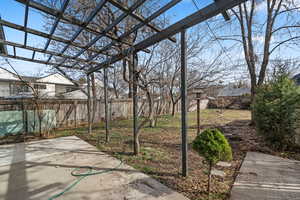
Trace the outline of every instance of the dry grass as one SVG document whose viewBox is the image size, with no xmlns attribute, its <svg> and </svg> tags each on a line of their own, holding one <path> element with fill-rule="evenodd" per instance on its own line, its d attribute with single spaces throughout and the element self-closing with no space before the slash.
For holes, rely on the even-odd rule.
<svg viewBox="0 0 300 200">
<path fill-rule="evenodd" d="M 105 144 L 105 133 L 103 129 L 104 124 L 100 124 L 94 130 L 92 135 L 86 135 L 86 128 L 79 128 L 75 130 L 68 130 L 56 132 L 56 136 L 70 135 L 75 134 L 107 153 L 124 160 L 128 164 L 148 174 L 168 186 L 182 193 L 191 199 L 197 200 L 207 198 L 206 190 L 207 180 L 207 165 L 203 163 L 203 159 L 193 151 L 189 149 L 189 175 L 186 179 L 180 175 L 180 138 L 180 113 L 175 116 L 163 116 L 159 119 L 156 128 L 151 128 L 147 127 L 143 128 L 140 139 L 141 143 L 141 154 L 138 156 L 132 156 L 132 120 L 115 120 L 111 122 L 111 126 L 110 135 L 111 139 L 109 143 Z M 201 130 L 210 127 L 217 127 L 226 131 L 235 132 L 239 132 L 238 138 L 242 134 L 253 136 L 253 130 L 248 127 L 251 112 L 242 110 L 224 110 L 223 112 L 215 109 L 210 109 L 201 111 Z M 221 169 L 226 172 L 226 178 L 213 177 L 212 199 L 228 199 L 231 186 L 234 180 L 236 170 L 239 168 L 242 159 L 247 149 L 241 151 L 239 148 L 244 145 L 239 145 L 240 140 L 235 141 L 231 141 L 234 153 L 234 159 L 232 162 L 232 167 L 225 169 Z M 188 140 L 190 145 L 196 135 L 196 112 L 191 112 L 188 116 L 188 122 L 189 126 L 188 133 Z M 239 124 L 235 130 L 235 123 Z M 231 128 L 226 130 L 226 126 Z"/>
<path fill-rule="evenodd" d="M 164 184 L 183 194 L 193 200 L 207 199 L 206 189 L 207 181 L 207 167 L 202 158 L 189 148 L 189 175 L 186 179 L 180 175 L 181 158 L 180 153 L 181 146 L 180 123 L 180 113 L 173 117 L 168 115 L 162 116 L 158 119 L 157 127 L 153 128 L 146 127 L 142 129 L 140 140 L 141 144 L 141 153 L 137 156 L 132 156 L 132 120 L 115 120 L 110 123 L 110 142 L 105 144 L 105 138 L 104 123 L 99 123 L 94 125 L 93 134 L 89 135 L 86 127 L 80 127 L 75 129 L 59 130 L 54 131 L 46 138 L 75 135 L 96 146 L 101 150 L 111 155 L 121 159 L 129 165 L 153 177 Z M 209 109 L 201 111 L 201 130 L 208 128 L 218 128 L 222 130 L 232 147 L 233 151 L 233 159 L 231 168 L 219 168 L 227 174 L 224 178 L 213 177 L 212 199 L 219 200 L 229 199 L 230 194 L 230 190 L 242 161 L 247 151 L 258 151 L 284 157 L 292 158 L 300 160 L 300 151 L 288 152 L 275 152 L 266 147 L 262 139 L 256 135 L 254 128 L 249 126 L 250 118 L 250 112 L 245 110 L 226 110 Z M 196 136 L 196 112 L 192 112 L 188 114 L 188 140 L 189 146 Z M 22 142 L 24 138 L 20 137 L 12 137 L 10 142 Z M 33 137 L 28 140 L 37 140 L 42 138 L 37 137 Z"/>
</svg>

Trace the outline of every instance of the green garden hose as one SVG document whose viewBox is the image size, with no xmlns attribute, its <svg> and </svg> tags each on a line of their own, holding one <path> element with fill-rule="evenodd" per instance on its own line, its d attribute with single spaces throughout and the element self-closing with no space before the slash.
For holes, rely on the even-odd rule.
<svg viewBox="0 0 300 200">
<path fill-rule="evenodd" d="M 73 170 L 72 169 L 71 175 L 75 177 L 80 177 L 76 180 L 62 191 L 50 197 L 48 200 L 52 200 L 57 198 L 61 196 L 76 186 L 80 181 L 89 176 L 94 175 L 103 174 L 108 172 L 113 171 L 117 169 L 122 165 L 123 161 L 121 160 L 119 165 L 113 168 L 104 170 L 93 170 L 93 167 L 88 166 L 84 167 L 76 168 Z M 75 173 L 82 169 L 88 169 L 88 171 L 84 173 Z"/>
</svg>

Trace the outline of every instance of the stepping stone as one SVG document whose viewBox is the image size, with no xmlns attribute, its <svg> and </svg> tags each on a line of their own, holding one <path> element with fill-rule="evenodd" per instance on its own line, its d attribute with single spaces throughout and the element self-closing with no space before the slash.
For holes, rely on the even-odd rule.
<svg viewBox="0 0 300 200">
<path fill-rule="evenodd" d="M 226 176 L 225 172 L 221 171 L 222 170 L 213 169 L 211 172 L 212 175 L 222 177 L 222 178 Z"/>
<path fill-rule="evenodd" d="M 300 199 L 300 161 L 292 160 L 287 159 L 276 156 L 255 152 L 248 152 L 243 162 L 238 175 L 236 179 L 231 192 L 231 196 L 230 200 L 293 200 Z"/>
<path fill-rule="evenodd" d="M 231 167 L 231 163 L 227 162 L 219 161 L 221 162 L 219 162 L 215 165 L 222 167 Z"/>
</svg>

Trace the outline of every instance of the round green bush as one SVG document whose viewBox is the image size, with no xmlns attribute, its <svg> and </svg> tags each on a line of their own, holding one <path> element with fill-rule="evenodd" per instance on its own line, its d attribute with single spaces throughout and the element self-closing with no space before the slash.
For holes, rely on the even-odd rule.
<svg viewBox="0 0 300 200">
<path fill-rule="evenodd" d="M 207 160 L 210 164 L 214 164 L 218 162 L 219 161 L 228 161 L 232 160 L 232 152 L 231 147 L 226 139 L 222 133 L 217 129 L 207 129 L 204 131 L 196 137 L 192 144 L 192 148 L 196 151 Z"/>
</svg>

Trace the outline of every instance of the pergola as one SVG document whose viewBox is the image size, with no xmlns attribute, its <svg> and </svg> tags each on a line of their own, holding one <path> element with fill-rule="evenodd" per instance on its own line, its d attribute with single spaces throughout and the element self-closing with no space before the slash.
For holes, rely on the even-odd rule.
<svg viewBox="0 0 300 200">
<path fill-rule="evenodd" d="M 81 70 L 87 75 L 88 91 L 88 110 L 89 132 L 91 132 L 91 116 L 90 112 L 91 108 L 90 81 L 90 74 L 103 69 L 104 73 L 104 93 L 106 133 L 108 133 L 107 83 L 107 75 L 106 68 L 123 59 L 130 59 L 132 64 L 133 90 L 133 132 L 134 138 L 137 134 L 137 127 L 138 123 L 137 112 L 137 100 L 136 67 L 136 55 L 139 51 L 150 52 L 147 48 L 163 40 L 168 39 L 173 42 L 177 42 L 173 36 L 181 31 L 181 112 L 182 160 L 182 175 L 186 177 L 188 173 L 187 152 L 188 148 L 187 141 L 187 119 L 186 115 L 187 111 L 186 98 L 187 94 L 186 75 L 187 64 L 186 59 L 186 29 L 211 18 L 221 13 L 225 20 L 229 20 L 229 16 L 225 11 L 247 0 L 218 0 L 175 23 L 163 29 L 160 28 L 153 23 L 155 19 L 182 1 L 180 0 L 169 0 L 166 4 L 159 8 L 149 16 L 145 17 L 135 11 L 147 2 L 144 0 L 136 0 L 128 7 L 118 0 L 99 0 L 93 10 L 84 20 L 80 20 L 74 16 L 66 13 L 70 0 L 64 0 L 60 9 L 51 8 L 44 5 L 35 0 L 14 0 L 25 6 L 24 24 L 22 26 L 0 18 L 0 56 L 26 61 L 49 65 L 53 67 L 65 75 L 65 72 L 60 68 L 66 68 L 76 70 Z M 109 3 L 122 12 L 117 18 L 100 31 L 93 29 L 90 24 L 104 6 Z M 28 18 L 29 8 L 37 10 L 55 19 L 49 33 L 34 29 L 28 27 Z M 134 18 L 138 23 L 129 30 L 123 33 L 118 38 L 111 34 L 111 30 L 122 22 L 128 16 Z M 71 25 L 75 25 L 79 29 L 68 39 L 54 35 L 60 21 Z M 143 27 L 147 27 L 153 31 L 153 35 L 141 41 L 131 44 L 127 42 L 126 38 Z M 3 27 L 8 27 L 14 30 L 24 32 L 24 43 L 22 44 L 6 40 L 3 31 Z M 29 46 L 27 40 L 29 33 L 43 38 L 47 41 L 44 48 L 40 48 Z M 76 42 L 76 38 L 84 31 L 94 34 L 95 36 L 89 43 L 83 44 Z M 66 44 L 60 51 L 48 50 L 51 40 Z M 16 48 L 26 49 L 32 52 L 31 58 L 17 55 Z M 101 38 L 109 38 L 110 43 L 101 47 L 95 47 L 95 45 Z M 120 44 L 124 45 L 125 48 L 120 52 L 116 54 L 110 54 L 111 50 Z M 69 55 L 65 52 L 72 46 L 80 50 L 74 55 Z M 44 60 L 37 59 L 35 55 L 37 53 L 48 55 L 48 59 Z M 86 52 L 90 52 L 93 54 L 88 59 L 81 56 Z M 13 47 L 13 52 L 11 54 L 7 51 L 7 47 Z M 106 58 L 103 62 L 99 62 L 99 56 Z M 51 59 L 58 56 L 61 59 Z"/>
</svg>

